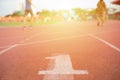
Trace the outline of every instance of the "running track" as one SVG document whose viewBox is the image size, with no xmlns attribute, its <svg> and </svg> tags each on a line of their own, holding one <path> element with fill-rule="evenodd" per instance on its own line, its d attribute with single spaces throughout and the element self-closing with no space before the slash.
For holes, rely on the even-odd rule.
<svg viewBox="0 0 120 80">
<path fill-rule="evenodd" d="M 120 80 L 120 21 L 107 21 L 105 25 L 101 27 L 96 26 L 96 22 L 94 21 L 88 21 L 86 22 L 70 22 L 54 24 L 55 25 L 37 26 L 33 27 L 33 29 L 22 30 L 22 28 L 20 27 L 11 27 L 5 28 L 1 27 L 0 30 L 0 80 Z M 54 70 L 55 66 L 55 60 L 53 59 L 45 59 L 48 57 L 56 56 L 59 55 L 67 55 L 70 57 L 72 66 L 74 70 L 86 70 L 89 72 L 86 74 L 39 74 L 39 71 Z M 60 68 L 66 65 L 67 66 L 69 66 L 65 64 L 63 64 Z"/>
</svg>

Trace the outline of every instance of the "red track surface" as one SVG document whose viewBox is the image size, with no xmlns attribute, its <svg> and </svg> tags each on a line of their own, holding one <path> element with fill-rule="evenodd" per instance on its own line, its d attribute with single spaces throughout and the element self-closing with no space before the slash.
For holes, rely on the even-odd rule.
<svg viewBox="0 0 120 80">
<path fill-rule="evenodd" d="M 0 80 L 44 80 L 44 75 L 38 75 L 38 71 L 42 70 L 46 70 L 48 68 L 49 60 L 46 60 L 45 57 L 48 57 L 54 54 L 61 54 L 66 53 L 70 55 L 73 67 L 76 70 L 88 70 L 89 73 L 86 75 L 74 75 L 74 80 L 120 80 L 120 28 L 120 21 L 107 21 L 103 27 L 100 27 L 96 26 L 96 22 L 89 21 L 87 22 L 73 22 L 69 23 L 69 22 L 65 23 L 61 23 L 53 25 L 45 26 L 33 27 L 32 31 L 28 29 L 26 30 L 22 30 L 22 28 L 0 28 Z"/>
</svg>

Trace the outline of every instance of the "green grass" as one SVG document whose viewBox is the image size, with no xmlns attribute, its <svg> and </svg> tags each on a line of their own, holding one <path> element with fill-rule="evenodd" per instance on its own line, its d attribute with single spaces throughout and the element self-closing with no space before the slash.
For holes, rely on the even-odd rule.
<svg viewBox="0 0 120 80">
<path fill-rule="evenodd" d="M 59 22 L 61 21 L 51 21 L 43 22 L 45 21 L 42 21 L 38 22 L 31 22 L 33 23 L 25 22 L 0 22 L 0 27 L 12 27 L 10 26 L 14 27 L 27 26 L 32 26 L 30 25 L 35 26 L 48 25 L 54 24 Z"/>
</svg>

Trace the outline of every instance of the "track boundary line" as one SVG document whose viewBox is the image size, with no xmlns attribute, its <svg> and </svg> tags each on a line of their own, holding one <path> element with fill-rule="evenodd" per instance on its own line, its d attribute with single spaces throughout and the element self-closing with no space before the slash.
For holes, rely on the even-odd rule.
<svg viewBox="0 0 120 80">
<path fill-rule="evenodd" d="M 86 33 L 89 34 L 100 34 L 112 32 L 116 31 L 120 31 L 117 29 L 110 31 L 104 31 L 93 33 Z M 37 36 L 40 36 L 36 34 L 36 36 L 34 34 L 34 37 L 30 37 L 29 39 L 27 37 L 24 42 L 24 40 L 19 42 L 21 43 L 25 43 L 25 41 L 27 41 L 33 38 Z M 11 45 L 1 46 L 0 49 L 2 48 L 6 48 L 11 46 L 15 44 L 13 44 Z M 55 33 L 51 33 L 49 34 L 47 33 L 47 35 L 54 34 Z M 54 32 L 57 33 L 63 33 L 61 32 Z M 85 33 L 84 35 L 86 35 Z M 44 33 L 44 32 L 43 31 L 43 33 Z"/>
<path fill-rule="evenodd" d="M 120 29 L 115 29 L 111 31 L 104 31 L 93 33 L 87 33 L 90 34 L 102 34 L 112 32 L 116 31 L 120 31 Z"/>
<path fill-rule="evenodd" d="M 0 51 L 0 55 L 18 46 L 22 45 L 26 45 L 38 43 L 42 43 L 54 41 L 58 40 L 69 39 L 82 37 L 86 36 L 90 36 L 104 43 L 114 49 L 118 51 L 119 53 L 120 51 L 120 49 L 115 46 L 112 44 L 111 44 L 108 42 L 94 35 L 91 34 L 94 34 L 107 33 L 107 32 L 120 31 L 116 29 L 112 31 L 106 31 L 93 33 L 81 34 L 83 35 L 69 37 L 65 37 L 52 39 L 40 41 L 31 42 L 25 43 L 25 41 L 31 40 L 33 38 L 40 35 L 41 33 L 41 32 L 27 38 L 22 41 L 19 42 L 15 44 L 9 46 L 5 46 L 1 47 L 0 48 L 7 48 Z M 59 33 L 61 32 L 57 32 L 55 33 Z M 48 32 L 47 34 L 49 35 Z M 53 33 L 52 32 L 52 34 L 53 34 Z"/>
<path fill-rule="evenodd" d="M 88 34 L 89 36 L 105 44 L 115 50 L 119 52 L 120 52 L 120 48 L 119 48 L 105 40 L 92 34 Z"/>
<path fill-rule="evenodd" d="M 39 36 L 41 34 L 41 32 L 34 35 L 33 36 L 31 36 L 15 44 L 9 46 L 3 46 L 3 47 L 0 47 L 0 48 L 7 48 L 0 51 L 0 55 L 16 47 L 24 44 L 25 45 L 25 44 L 28 44 L 28 43 L 25 43 L 25 41 L 31 40 L 32 38 Z M 47 35 L 54 34 L 54 33 L 51 33 L 49 34 L 49 33 L 46 33 Z M 61 32 L 56 32 L 56 33 L 61 33 Z M 48 39 L 47 41 L 49 41 Z M 44 32 L 43 32 L 44 33 Z M 40 41 L 39 41 L 40 42 Z M 45 41 L 46 42 L 46 41 Z M 31 42 L 32 43 L 32 42 Z M 34 42 L 33 43 L 34 43 Z M 30 44 L 30 43 L 29 43 Z"/>
<path fill-rule="evenodd" d="M 59 40 L 69 39 L 82 37 L 87 36 L 89 35 L 83 35 L 79 36 L 81 35 L 77 36 L 67 37 L 58 38 L 46 40 L 33 42 L 24 43 L 20 43 L 12 45 L 7 48 L 2 50 L 1 52 L 0 50 L 0 55 L 16 47 L 24 45 L 28 45 L 38 43 L 42 43 L 54 41 Z"/>
<path fill-rule="evenodd" d="M 100 34 L 112 32 L 116 31 L 120 31 L 117 29 L 110 31 L 104 31 L 93 33 L 86 33 L 89 34 Z M 37 36 L 40 36 L 37 34 L 35 35 L 34 36 L 34 37 L 30 37 L 29 39 L 27 37 L 24 42 L 24 39 L 23 41 L 20 41 L 20 43 L 24 43 L 26 41 L 30 40 L 31 39 Z M 5 48 L 9 47 L 13 45 L 16 45 L 14 44 L 11 45 L 3 46 L 0 47 L 1 50 L 1 48 Z M 52 33 L 48 34 L 47 32 L 47 35 L 54 34 Z M 58 33 L 62 33 L 60 32 L 55 32 Z M 85 33 L 84 35 L 86 35 Z M 43 31 L 43 33 L 44 33 L 44 32 Z M 40 34 L 40 33 L 39 32 L 39 34 Z"/>
<path fill-rule="evenodd" d="M 15 45 L 12 45 L 6 49 L 5 49 L 1 51 L 0 50 L 0 55 L 1 55 L 6 52 L 18 46 L 18 44 L 13 44 Z"/>
<path fill-rule="evenodd" d="M 33 38 L 39 35 L 38 34 L 40 35 L 40 33 L 39 33 L 36 34 L 31 36 L 17 43 L 10 46 L 5 49 L 4 48 L 1 52 L 0 50 L 0 55 L 1 55 L 10 50 L 20 45 L 18 44 L 20 43 L 24 43 L 24 42 Z"/>
<path fill-rule="evenodd" d="M 102 33 L 107 33 L 108 32 L 120 31 L 120 29 L 112 29 L 112 31 L 109 31 L 109 30 L 108 31 L 101 31 L 101 32 L 88 33 L 88 34 L 102 34 Z M 63 33 L 63 32 L 54 32 L 54 33 L 50 33 L 51 32 L 47 33 L 47 32 L 40 32 L 41 33 L 44 34 L 44 33 L 47 34 L 47 35 L 54 34 L 54 33 Z M 22 36 L 16 36 L 12 38 L 21 38 Z M 0 38 L 0 39 L 7 39 L 7 38 L 11 38 L 11 37 L 8 36 L 8 37 L 5 38 Z M 70 31 L 70 32 L 74 32 L 74 31 Z M 76 31 L 80 32 L 79 30 Z M 82 33 L 82 32 L 81 33 Z M 49 34 L 50 33 L 50 34 Z"/>
<path fill-rule="evenodd" d="M 24 37 L 22 36 L 16 36 L 14 37 L 15 36 L 11 37 L 0 38 L 0 40 L 9 39 L 18 39 Z"/>
<path fill-rule="evenodd" d="M 7 46 L 1 46 L 0 49 L 2 48 L 6 48 L 11 46 L 13 45 L 9 45 Z"/>
<path fill-rule="evenodd" d="M 78 38 L 88 36 L 87 34 L 83 34 L 83 35 L 76 36 L 64 37 L 51 39 L 40 41 L 31 42 L 20 44 L 18 45 L 27 45 L 39 43 L 44 43 L 54 41 L 60 40 L 69 39 Z"/>
<path fill-rule="evenodd" d="M 27 38 L 21 41 L 18 44 L 20 43 L 25 43 L 25 41 L 27 41 L 37 36 L 39 36 L 41 33 L 38 33 L 38 34 L 29 37 L 29 38 Z M 12 44 L 12 45 L 0 46 L 0 50 L 1 48 L 6 48 L 16 44 Z M 50 33 L 50 34 L 49 33 L 41 32 L 47 34 L 48 35 L 54 34 L 54 33 Z M 55 33 L 62 33 L 62 32 L 55 32 Z M 16 43 L 17 44 L 17 43 Z"/>
</svg>

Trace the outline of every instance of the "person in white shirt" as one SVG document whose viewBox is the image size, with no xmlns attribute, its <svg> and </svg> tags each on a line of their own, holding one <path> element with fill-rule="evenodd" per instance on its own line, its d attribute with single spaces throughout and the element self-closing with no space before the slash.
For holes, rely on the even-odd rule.
<svg viewBox="0 0 120 80">
<path fill-rule="evenodd" d="M 33 19 L 32 21 L 34 14 L 33 15 L 32 4 L 32 0 L 25 0 L 25 8 L 24 19 L 25 23 L 26 21 L 29 22 L 30 27 L 29 25 L 30 29 L 32 29 L 32 23 Z M 24 31 L 26 29 L 25 25 L 24 27 Z"/>
<path fill-rule="evenodd" d="M 25 4 L 26 2 L 25 7 L 25 16 L 26 16 L 30 13 L 31 16 L 33 16 L 33 13 L 31 5 L 32 7 L 32 0 L 24 0 L 26 1 Z"/>
</svg>

